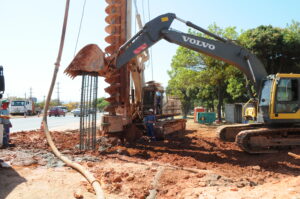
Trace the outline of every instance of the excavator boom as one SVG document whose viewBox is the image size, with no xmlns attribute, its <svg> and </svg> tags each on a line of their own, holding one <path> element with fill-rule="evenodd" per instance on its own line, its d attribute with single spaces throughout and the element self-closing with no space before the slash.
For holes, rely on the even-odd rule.
<svg viewBox="0 0 300 199">
<path fill-rule="evenodd" d="M 183 21 L 182 19 L 177 18 L 175 14 L 169 13 L 157 17 L 147 23 L 141 31 L 140 31 L 123 45 L 120 49 L 116 62 L 117 69 L 128 63 L 133 58 L 141 53 L 162 39 L 164 39 L 172 43 L 175 43 L 179 45 L 204 54 L 225 62 L 237 67 L 240 70 L 245 73 L 248 78 L 253 82 L 258 92 L 260 91 L 261 82 L 267 75 L 266 71 L 264 67 L 257 57 L 241 46 L 236 45 L 232 42 L 216 35 L 190 22 Z M 178 19 L 189 26 L 198 30 L 211 37 L 214 37 L 216 40 L 206 38 L 184 33 L 170 29 L 170 27 L 174 19 Z"/>
</svg>

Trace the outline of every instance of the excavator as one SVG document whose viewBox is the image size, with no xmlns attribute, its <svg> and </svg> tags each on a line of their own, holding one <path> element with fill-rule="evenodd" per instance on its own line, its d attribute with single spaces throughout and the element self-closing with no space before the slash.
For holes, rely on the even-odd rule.
<svg viewBox="0 0 300 199">
<path fill-rule="evenodd" d="M 150 109 L 153 109 L 157 119 L 154 129 L 157 139 L 163 139 L 166 134 L 185 130 L 186 120 L 179 118 L 173 118 L 181 113 L 180 107 L 178 101 L 175 96 L 169 96 L 165 97 L 163 87 L 155 81 L 145 82 L 144 73 L 144 62 L 148 60 L 148 54 L 146 50 L 135 57 L 121 67 L 116 67 L 116 59 L 119 55 L 119 50 L 120 46 L 130 39 L 131 23 L 131 1 L 123 0 L 105 0 L 109 4 L 104 11 L 109 15 L 104 19 L 108 24 L 104 30 L 109 34 L 104 40 L 110 45 L 105 48 L 104 52 L 95 44 L 88 44 L 79 51 L 70 64 L 65 70 L 66 74 L 73 78 L 80 75 L 87 74 L 104 77 L 104 79 L 109 85 L 105 90 L 110 96 L 105 99 L 110 104 L 104 109 L 105 113 L 101 119 L 101 135 L 118 138 L 122 141 L 126 141 L 132 143 L 142 135 L 145 129 L 144 128 L 143 118 L 148 114 Z M 143 28 L 140 18 L 137 14 L 136 18 L 140 28 Z"/>
<path fill-rule="evenodd" d="M 300 74 L 279 74 L 268 75 L 263 64 L 256 56 L 246 49 L 227 39 L 223 38 L 200 27 L 189 21 L 183 20 L 172 13 L 168 13 L 159 16 L 146 23 L 142 29 L 120 47 L 117 54 L 111 62 L 112 67 L 120 69 L 137 56 L 162 39 L 164 39 L 168 41 L 225 62 L 230 64 L 242 71 L 253 84 L 258 95 L 256 109 L 257 115 L 255 123 L 251 124 L 228 125 L 222 126 L 218 129 L 219 138 L 224 141 L 235 141 L 238 146 L 243 150 L 249 153 L 268 153 L 275 152 L 282 148 L 300 145 L 300 129 L 298 125 L 300 122 L 300 112 L 299 108 L 300 102 L 299 98 L 300 92 L 299 86 L 300 80 Z M 170 28 L 174 19 L 184 23 L 188 26 L 201 32 L 214 39 L 206 38 L 184 33 Z"/>
</svg>

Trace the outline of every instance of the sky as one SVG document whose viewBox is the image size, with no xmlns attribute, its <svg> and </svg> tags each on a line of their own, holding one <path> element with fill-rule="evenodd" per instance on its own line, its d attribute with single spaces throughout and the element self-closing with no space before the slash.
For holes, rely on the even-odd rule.
<svg viewBox="0 0 300 199">
<path fill-rule="evenodd" d="M 30 93 L 40 101 L 47 95 L 50 85 L 58 52 L 65 6 L 65 0 L 0 0 L 0 63 L 4 68 L 4 72 L 6 84 L 6 89 L 4 97 L 29 97 Z M 293 20 L 300 21 L 300 16 L 299 12 L 300 4 L 299 0 L 204 0 L 136 0 L 138 11 L 141 15 L 143 23 L 159 15 L 170 12 L 175 13 L 178 17 L 192 22 L 203 28 L 207 28 L 210 24 L 214 23 L 223 28 L 230 26 L 235 26 L 237 31 L 255 28 L 260 25 L 270 25 L 283 28 Z M 81 77 L 71 79 L 63 73 L 65 69 L 73 59 L 84 0 L 71 0 L 65 44 L 57 81 L 60 85 L 55 87 L 52 99 L 57 99 L 58 93 L 61 101 L 67 102 L 80 100 Z M 107 25 L 104 19 L 108 15 L 104 12 L 107 5 L 106 0 L 87 0 L 80 35 L 76 52 L 86 45 L 92 43 L 97 44 L 103 51 L 108 45 L 104 40 L 107 35 L 104 29 Z M 166 87 L 169 79 L 167 71 L 171 69 L 170 64 L 178 46 L 165 41 L 161 41 L 151 48 L 151 61 L 146 64 L 145 77 L 146 81 L 154 80 Z M 107 85 L 100 77 L 98 97 L 108 97 L 104 90 Z M 171 27 L 185 33 L 188 28 L 181 22 L 174 22 Z M 137 31 L 137 26 L 133 22 L 132 27 L 132 33 Z M 132 14 L 137 13 L 133 4 Z"/>
</svg>

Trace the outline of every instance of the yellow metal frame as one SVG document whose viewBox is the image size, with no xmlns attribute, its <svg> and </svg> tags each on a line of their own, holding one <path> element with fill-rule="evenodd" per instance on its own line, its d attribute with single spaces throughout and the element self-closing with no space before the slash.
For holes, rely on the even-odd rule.
<svg viewBox="0 0 300 199">
<path fill-rule="evenodd" d="M 300 108 L 297 112 L 293 113 L 275 113 L 275 109 L 276 93 L 277 88 L 276 85 L 276 80 L 280 78 L 300 78 L 300 74 L 278 74 L 280 73 L 276 74 L 276 78 L 273 82 L 271 94 L 271 100 L 269 108 L 270 118 L 271 119 L 277 120 L 282 119 L 289 119 L 293 120 L 296 119 L 300 119 Z M 277 114 L 277 116 L 274 115 Z"/>
<path fill-rule="evenodd" d="M 242 110 L 243 117 L 250 116 L 253 118 L 257 118 L 257 102 L 255 101 L 256 100 L 252 98 L 250 99 L 243 105 Z M 254 107 L 250 107 L 254 109 L 253 114 L 249 115 L 246 115 L 247 108 L 246 108 L 248 104 L 249 104 L 252 103 L 254 104 Z"/>
</svg>

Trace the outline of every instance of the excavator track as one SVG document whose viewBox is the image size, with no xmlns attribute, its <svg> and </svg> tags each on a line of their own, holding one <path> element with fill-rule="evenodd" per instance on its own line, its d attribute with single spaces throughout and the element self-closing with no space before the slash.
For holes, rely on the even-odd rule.
<svg viewBox="0 0 300 199">
<path fill-rule="evenodd" d="M 230 142 L 234 142 L 236 138 L 236 137 L 241 131 L 248 130 L 256 128 L 263 126 L 263 124 L 259 123 L 255 123 L 251 124 L 246 124 L 228 125 L 224 125 L 222 126 L 217 129 L 217 136 L 223 141 Z"/>
<path fill-rule="evenodd" d="M 253 129 L 241 131 L 236 137 L 235 141 L 240 148 L 245 151 L 249 153 L 255 154 L 260 153 L 272 153 L 277 152 L 281 149 L 284 149 L 293 146 L 300 146 L 300 127 L 282 128 L 276 128 L 262 127 L 264 128 Z"/>
</svg>

